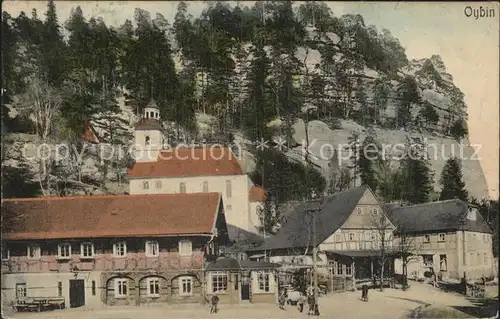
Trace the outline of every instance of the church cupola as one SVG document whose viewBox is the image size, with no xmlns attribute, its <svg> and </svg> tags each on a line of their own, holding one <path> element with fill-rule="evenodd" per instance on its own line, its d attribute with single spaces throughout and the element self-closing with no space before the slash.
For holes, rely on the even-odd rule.
<svg viewBox="0 0 500 319">
<path fill-rule="evenodd" d="M 160 111 L 157 105 L 153 99 L 144 107 L 144 111 L 142 117 L 139 122 L 135 126 L 135 146 L 136 150 L 135 158 L 136 162 L 147 162 L 156 161 L 159 153 L 163 147 L 164 138 L 160 115 Z"/>
<path fill-rule="evenodd" d="M 152 98 L 151 100 L 147 105 L 144 110 L 143 119 L 151 119 L 160 120 L 160 112 L 158 107 L 156 103 Z"/>
</svg>

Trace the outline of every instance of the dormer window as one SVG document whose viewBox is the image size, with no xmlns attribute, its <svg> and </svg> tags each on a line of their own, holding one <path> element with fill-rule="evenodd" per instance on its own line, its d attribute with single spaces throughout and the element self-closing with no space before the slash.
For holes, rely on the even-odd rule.
<svg viewBox="0 0 500 319">
<path fill-rule="evenodd" d="M 150 145 L 150 138 L 151 137 L 147 136 L 145 138 L 145 145 Z"/>
<path fill-rule="evenodd" d="M 467 219 L 470 220 L 475 221 L 476 219 L 476 209 L 474 208 L 469 208 L 467 215 Z"/>
<path fill-rule="evenodd" d="M 186 186 L 184 182 L 181 182 L 180 184 L 180 188 L 179 192 L 182 193 L 186 193 Z"/>
</svg>

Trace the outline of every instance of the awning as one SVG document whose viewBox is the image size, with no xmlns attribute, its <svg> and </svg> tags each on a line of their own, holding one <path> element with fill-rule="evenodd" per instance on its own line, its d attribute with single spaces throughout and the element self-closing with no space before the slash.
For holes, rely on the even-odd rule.
<svg viewBox="0 0 500 319">
<path fill-rule="evenodd" d="M 347 257 L 354 258 L 373 257 L 371 258 L 381 257 L 381 251 L 379 250 L 351 250 L 349 251 L 325 251 L 325 252 L 328 257 L 335 256 L 343 256 Z M 386 257 L 393 257 L 397 255 L 397 253 L 393 252 L 385 252 Z"/>
</svg>

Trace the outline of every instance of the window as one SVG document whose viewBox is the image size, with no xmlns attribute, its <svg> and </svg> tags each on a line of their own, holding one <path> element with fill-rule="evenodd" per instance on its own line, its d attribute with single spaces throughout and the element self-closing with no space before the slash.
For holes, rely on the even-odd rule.
<svg viewBox="0 0 500 319">
<path fill-rule="evenodd" d="M 181 182 L 180 184 L 180 188 L 179 192 L 182 193 L 186 193 L 186 187 L 185 183 Z"/>
<path fill-rule="evenodd" d="M 232 205 L 227 205 L 226 208 L 228 210 L 232 210 Z"/>
<path fill-rule="evenodd" d="M 335 237 L 335 241 L 337 242 L 341 242 L 342 240 L 341 234 L 336 234 Z"/>
<path fill-rule="evenodd" d="M 481 263 L 481 257 L 480 253 L 477 253 L 476 256 L 476 265 L 480 265 Z"/>
<path fill-rule="evenodd" d="M 115 279 L 115 298 L 123 298 L 127 296 L 128 292 L 128 279 Z"/>
<path fill-rule="evenodd" d="M 16 297 L 18 298 L 27 297 L 27 287 L 26 283 L 17 283 L 16 286 Z"/>
<path fill-rule="evenodd" d="M 60 280 L 58 283 L 58 297 L 62 297 L 62 283 Z"/>
<path fill-rule="evenodd" d="M 159 287 L 159 279 L 157 278 L 149 278 L 147 281 L 147 292 L 148 296 L 153 297 L 158 297 L 160 296 Z"/>
<path fill-rule="evenodd" d="M 446 255 L 440 255 L 440 270 L 443 271 L 447 271 L 447 262 Z"/>
<path fill-rule="evenodd" d="M 113 255 L 116 257 L 122 257 L 126 256 L 127 250 L 126 242 L 117 242 L 119 243 L 115 243 L 113 247 Z"/>
<path fill-rule="evenodd" d="M 208 192 L 209 190 L 208 186 L 208 182 L 206 181 L 204 181 L 203 184 L 203 192 Z"/>
<path fill-rule="evenodd" d="M 361 207 L 357 207 L 357 214 L 362 214 L 362 208 Z"/>
<path fill-rule="evenodd" d="M 179 294 L 183 296 L 191 296 L 192 294 L 192 278 L 190 277 L 180 277 L 179 280 Z"/>
<path fill-rule="evenodd" d="M 81 257 L 86 258 L 93 258 L 94 256 L 94 247 L 93 243 L 82 243 L 81 246 Z"/>
<path fill-rule="evenodd" d="M 355 234 L 353 233 L 349 233 L 349 241 L 354 241 L 355 239 Z"/>
<path fill-rule="evenodd" d="M 38 259 L 41 257 L 41 253 L 40 246 L 35 244 L 31 244 L 27 246 L 27 255 L 29 259 Z"/>
<path fill-rule="evenodd" d="M 430 235 L 424 235 L 424 243 L 430 243 Z"/>
<path fill-rule="evenodd" d="M 227 274 L 225 273 L 216 272 L 211 274 L 212 293 L 223 292 L 227 291 Z"/>
<path fill-rule="evenodd" d="M 374 215 L 378 215 L 379 213 L 379 212 L 378 208 L 373 208 L 373 213 Z"/>
<path fill-rule="evenodd" d="M 4 261 L 6 261 L 10 259 L 10 252 L 8 248 L 4 245 L 2 245 L 1 258 Z"/>
<path fill-rule="evenodd" d="M 157 241 L 146 241 L 145 253 L 147 257 L 157 257 L 159 254 L 159 245 Z"/>
<path fill-rule="evenodd" d="M 487 238 L 486 234 L 483 234 L 483 241 L 486 242 L 487 242 Z"/>
<path fill-rule="evenodd" d="M 231 198 L 232 196 L 232 187 L 231 182 L 232 181 L 228 180 L 226 182 L 226 196 L 227 198 Z"/>
<path fill-rule="evenodd" d="M 344 265 L 338 262 L 336 262 L 337 264 L 337 275 L 343 275 L 343 267 Z"/>
<path fill-rule="evenodd" d="M 145 138 L 145 145 L 150 145 L 150 138 L 151 137 L 147 136 Z"/>
<path fill-rule="evenodd" d="M 160 181 L 156 181 L 156 187 L 157 189 L 161 189 L 162 187 L 162 181 L 158 180 Z"/>
<path fill-rule="evenodd" d="M 149 184 L 146 180 L 144 183 L 143 181 L 143 189 L 149 189 Z"/>
<path fill-rule="evenodd" d="M 437 236 L 439 236 L 439 242 L 444 242 L 446 239 L 446 235 L 445 233 L 441 233 Z"/>
<path fill-rule="evenodd" d="M 345 272 L 346 276 L 351 276 L 352 274 L 352 269 L 351 265 L 347 264 L 345 267 Z"/>
<path fill-rule="evenodd" d="M 179 254 L 182 256 L 188 256 L 192 254 L 192 245 L 191 241 L 187 240 L 181 240 L 183 241 L 179 241 Z"/>
<path fill-rule="evenodd" d="M 473 265 L 473 253 L 469 253 L 469 261 L 468 265 L 471 266 Z"/>
<path fill-rule="evenodd" d="M 93 280 L 91 284 L 92 285 L 91 288 L 92 296 L 95 296 L 96 294 L 96 282 Z"/>
<path fill-rule="evenodd" d="M 258 290 L 261 292 L 270 292 L 270 276 L 268 272 L 260 272 L 256 274 L 258 275 L 257 276 Z"/>
<path fill-rule="evenodd" d="M 476 220 L 476 209 L 473 208 L 469 208 L 467 215 L 467 219 L 472 220 Z"/>
<path fill-rule="evenodd" d="M 58 256 L 56 256 L 60 259 L 69 259 L 71 255 L 71 245 L 67 243 L 63 244 L 58 245 Z"/>
<path fill-rule="evenodd" d="M 484 253 L 484 264 L 487 265 L 488 265 L 488 257 L 487 253 Z"/>
</svg>

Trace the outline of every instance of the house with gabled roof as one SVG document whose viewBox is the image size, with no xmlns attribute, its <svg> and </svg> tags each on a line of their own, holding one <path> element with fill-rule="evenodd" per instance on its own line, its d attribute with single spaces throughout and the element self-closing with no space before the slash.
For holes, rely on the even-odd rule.
<svg viewBox="0 0 500 319">
<path fill-rule="evenodd" d="M 309 201 L 296 205 L 294 211 L 288 214 L 281 227 L 275 235 L 266 239 L 266 243 L 248 251 L 249 258 L 265 254 L 270 262 L 277 263 L 287 266 L 293 271 L 302 267 L 310 268 L 312 264 L 312 251 L 315 244 L 318 249 L 318 262 L 320 274 L 329 278 L 327 284 L 333 290 L 342 290 L 351 289 L 362 280 L 371 280 L 378 272 L 382 252 L 381 247 L 383 241 L 388 257 L 392 246 L 392 233 L 396 227 L 388 218 L 369 186 L 360 186 L 317 200 Z M 387 275 L 391 275 L 392 267 L 392 259 L 387 257 L 385 267 Z"/>
<path fill-rule="evenodd" d="M 205 294 L 202 288 L 205 258 L 217 255 L 220 246 L 228 243 L 227 229 L 221 196 L 218 192 L 192 194 L 114 195 L 27 198 L 2 200 L 3 217 L 8 216 L 9 226 L 2 229 L 2 302 L 17 305 L 27 305 L 35 299 L 45 301 L 52 297 L 63 298 L 66 307 L 109 305 L 139 305 L 145 303 L 204 302 Z"/>
<path fill-rule="evenodd" d="M 165 135 L 162 128 L 159 110 L 153 100 L 144 110 L 143 118 L 135 125 L 135 164 L 128 169 L 129 189 L 130 194 L 173 194 L 207 192 L 219 192 L 222 196 L 231 240 L 240 240 L 245 233 L 257 234 L 260 223 L 258 215 L 258 208 L 265 199 L 264 189 L 253 184 L 250 178 L 243 170 L 238 155 L 230 147 L 219 145 L 205 145 L 201 146 L 187 145 L 170 146 L 165 144 Z"/>
<path fill-rule="evenodd" d="M 422 277 L 426 271 L 432 271 L 442 277 L 458 279 L 464 277 L 474 279 L 492 276 L 497 265 L 494 263 L 493 252 L 492 229 L 475 206 L 458 199 L 440 201 L 408 206 L 392 205 L 385 206 L 389 216 L 394 223 L 399 226 L 395 234 L 395 245 L 399 245 L 400 240 L 406 240 L 412 247 L 412 251 L 420 258 L 415 258 L 407 265 L 407 272 L 410 277 Z M 396 271 L 402 272 L 402 262 L 396 259 Z"/>
</svg>

